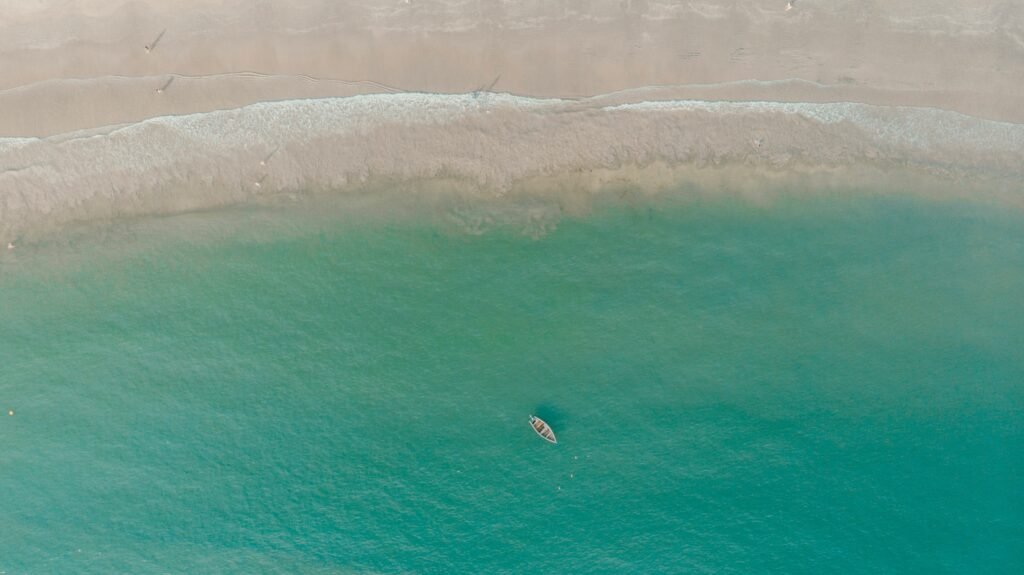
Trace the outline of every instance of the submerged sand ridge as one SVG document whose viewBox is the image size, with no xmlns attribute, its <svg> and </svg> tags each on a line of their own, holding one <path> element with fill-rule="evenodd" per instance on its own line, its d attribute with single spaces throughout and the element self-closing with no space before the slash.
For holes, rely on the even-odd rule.
<svg viewBox="0 0 1024 575">
<path fill-rule="evenodd" d="M 535 192 L 593 191 L 624 180 L 640 188 L 654 190 L 683 186 L 724 170 L 760 177 L 786 178 L 840 171 L 843 187 L 871 186 L 876 183 L 851 180 L 846 170 L 868 167 L 877 172 L 936 178 L 948 185 L 934 194 L 975 197 L 983 191 L 992 198 L 1019 204 L 1024 198 L 1024 125 L 989 121 L 945 111 L 842 104 L 737 103 L 686 101 L 601 104 L 601 99 L 578 101 L 527 98 L 488 93 L 463 95 L 400 94 L 262 103 L 234 110 L 153 119 L 130 125 L 43 138 L 0 139 L 0 240 L 66 222 L 207 208 L 288 192 L 356 190 L 381 179 L 397 183 L 434 179 L 452 181 L 460 193 L 489 197 L 506 194 L 533 181 L 555 178 L 559 184 L 536 187 Z"/>
</svg>

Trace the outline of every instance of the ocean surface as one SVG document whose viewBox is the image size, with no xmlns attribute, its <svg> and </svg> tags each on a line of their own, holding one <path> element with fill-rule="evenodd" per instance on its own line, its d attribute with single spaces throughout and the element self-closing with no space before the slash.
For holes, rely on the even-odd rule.
<svg viewBox="0 0 1024 575">
<path fill-rule="evenodd" d="M 0 573 L 313 573 L 317 574 L 654 573 L 1024 573 L 1024 213 L 995 206 L 862 193 L 794 196 L 752 202 L 736 197 L 608 199 L 563 215 L 554 202 L 486 202 L 389 209 L 364 198 L 359 208 L 258 206 L 108 224 L 0 253 Z M 552 424 L 560 444 L 547 445 L 527 425 L 531 413 Z"/>
</svg>

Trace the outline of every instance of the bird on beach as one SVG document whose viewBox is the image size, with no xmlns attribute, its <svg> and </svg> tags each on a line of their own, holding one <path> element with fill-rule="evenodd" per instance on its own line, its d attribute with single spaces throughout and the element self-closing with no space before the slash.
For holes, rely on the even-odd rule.
<svg viewBox="0 0 1024 575">
<path fill-rule="evenodd" d="M 790 0 L 787 4 L 785 10 L 786 12 L 791 11 L 794 7 L 795 1 L 797 0 Z"/>
<path fill-rule="evenodd" d="M 144 46 L 145 51 L 148 55 L 153 50 L 162 38 L 165 33 L 166 33 L 166 29 L 163 29 L 157 36 L 153 42 Z"/>
<path fill-rule="evenodd" d="M 172 84 L 174 80 L 174 76 L 171 76 L 166 82 L 165 84 L 156 90 L 156 94 L 161 94 Z"/>
<path fill-rule="evenodd" d="M 274 148 L 271 152 L 260 161 L 260 166 L 266 166 L 266 163 L 279 151 L 280 147 L 280 146 Z"/>
</svg>

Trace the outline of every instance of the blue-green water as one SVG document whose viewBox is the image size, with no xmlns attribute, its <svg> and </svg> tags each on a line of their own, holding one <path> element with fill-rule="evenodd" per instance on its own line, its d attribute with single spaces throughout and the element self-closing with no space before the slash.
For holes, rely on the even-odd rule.
<svg viewBox="0 0 1024 575">
<path fill-rule="evenodd" d="M 515 225 L 498 225 L 481 235 L 462 233 L 437 217 L 331 218 L 281 210 L 187 216 L 165 220 L 159 231 L 134 230 L 123 253 L 110 255 L 114 239 L 15 250 L 0 268 L 0 572 L 32 573 L 543 573 L 1021 573 L 1024 557 L 1024 214 L 991 207 L 894 198 L 829 196 L 750 204 L 730 199 L 607 205 L 534 238 Z M 559 434 L 559 446 L 546 445 L 527 426 L 531 412 L 546 418 Z"/>
</svg>

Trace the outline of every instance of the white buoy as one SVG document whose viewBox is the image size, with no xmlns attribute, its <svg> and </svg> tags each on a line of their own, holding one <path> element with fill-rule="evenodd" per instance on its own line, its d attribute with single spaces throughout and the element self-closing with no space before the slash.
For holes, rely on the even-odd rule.
<svg viewBox="0 0 1024 575">
<path fill-rule="evenodd" d="M 14 410 L 13 409 L 9 409 L 8 411 L 8 415 L 11 416 L 15 415 L 14 414 Z"/>
</svg>

